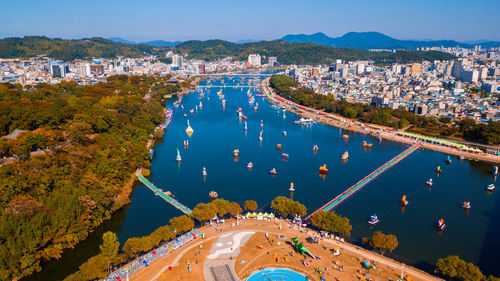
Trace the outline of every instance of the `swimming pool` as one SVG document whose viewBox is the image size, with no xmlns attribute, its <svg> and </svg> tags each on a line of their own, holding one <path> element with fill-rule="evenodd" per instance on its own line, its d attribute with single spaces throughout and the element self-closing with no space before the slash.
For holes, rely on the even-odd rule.
<svg viewBox="0 0 500 281">
<path fill-rule="evenodd" d="M 247 281 L 278 281 L 276 280 L 283 281 L 306 281 L 310 279 L 305 276 L 294 271 L 288 269 L 268 268 L 255 273 L 248 278 Z"/>
</svg>

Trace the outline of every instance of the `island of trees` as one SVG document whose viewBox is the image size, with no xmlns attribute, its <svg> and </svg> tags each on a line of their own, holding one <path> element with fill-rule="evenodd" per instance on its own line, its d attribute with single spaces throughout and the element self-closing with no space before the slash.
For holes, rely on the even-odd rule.
<svg viewBox="0 0 500 281">
<path fill-rule="evenodd" d="M 128 203 L 133 181 L 133 175 L 138 167 L 149 167 L 149 152 L 146 146 L 149 139 L 161 136 L 161 131 L 155 132 L 155 127 L 165 120 L 163 95 L 178 92 L 184 85 L 171 85 L 166 82 L 170 77 L 154 76 L 128 76 L 123 75 L 109 77 L 107 82 L 89 86 L 80 86 L 72 82 L 65 82 L 55 85 L 42 84 L 23 88 L 19 85 L 9 84 L 0 84 L 0 135 L 7 135 L 16 129 L 23 130 L 16 138 L 8 139 L 0 137 L 0 156 L 17 160 L 0 166 L 0 280 L 16 279 L 40 270 L 40 261 L 60 257 L 63 249 L 74 246 L 118 209 Z"/>
<path fill-rule="evenodd" d="M 450 118 L 436 118 L 423 116 L 419 116 L 411 112 L 402 109 L 380 108 L 367 104 L 357 103 L 350 103 L 346 101 L 337 101 L 332 94 L 324 95 L 316 94 L 311 90 L 305 88 L 299 87 L 295 81 L 286 75 L 273 75 L 270 80 L 270 84 L 277 94 L 298 104 L 336 114 L 359 121 L 392 127 L 397 129 L 409 127 L 408 131 L 437 137 L 445 137 L 459 140 L 463 139 L 486 144 L 500 144 L 500 122 L 491 121 L 487 124 L 481 123 L 477 123 L 471 119 L 463 119 L 454 123 Z"/>
</svg>

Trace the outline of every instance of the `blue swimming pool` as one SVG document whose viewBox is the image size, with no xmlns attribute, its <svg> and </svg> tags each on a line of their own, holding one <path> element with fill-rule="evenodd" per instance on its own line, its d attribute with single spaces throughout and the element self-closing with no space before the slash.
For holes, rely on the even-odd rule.
<svg viewBox="0 0 500 281">
<path fill-rule="evenodd" d="M 268 268 L 253 274 L 246 280 L 249 281 L 286 281 L 305 281 L 309 280 L 309 278 L 301 274 L 294 271 L 288 269 Z"/>
</svg>

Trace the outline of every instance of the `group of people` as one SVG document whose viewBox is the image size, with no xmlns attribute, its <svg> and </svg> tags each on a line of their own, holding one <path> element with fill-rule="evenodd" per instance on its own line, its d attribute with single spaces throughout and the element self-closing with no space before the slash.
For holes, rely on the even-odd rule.
<svg viewBox="0 0 500 281">
<path fill-rule="evenodd" d="M 129 276 L 141 270 L 153 262 L 169 254 L 173 251 L 193 240 L 198 237 L 202 236 L 204 232 L 195 229 L 169 242 L 168 242 L 157 248 L 152 250 L 117 270 L 109 275 L 106 281 L 123 281 L 127 280 L 127 276 Z"/>
</svg>

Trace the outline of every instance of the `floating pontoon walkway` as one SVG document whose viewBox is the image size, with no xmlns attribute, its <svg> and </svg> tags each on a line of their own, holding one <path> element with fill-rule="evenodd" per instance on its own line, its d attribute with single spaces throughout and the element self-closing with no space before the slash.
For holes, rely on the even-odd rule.
<svg viewBox="0 0 500 281">
<path fill-rule="evenodd" d="M 198 88 L 248 88 L 250 87 L 255 88 L 253 87 L 258 87 L 258 85 L 197 85 Z"/>
<path fill-rule="evenodd" d="M 322 211 L 331 211 L 364 187 L 366 185 L 376 178 L 381 174 L 417 150 L 422 145 L 419 143 L 413 145 L 377 169 L 361 180 L 351 187 L 317 210 L 305 218 L 305 220 L 309 219 L 314 213 Z"/>
<path fill-rule="evenodd" d="M 158 188 L 152 183 L 143 176 L 141 175 L 137 175 L 138 179 L 146 186 L 156 194 L 163 198 L 166 202 L 170 204 L 185 214 L 188 215 L 192 212 L 192 210 L 182 204 L 170 196 L 168 196 L 172 194 L 169 192 L 164 192 Z"/>
</svg>

